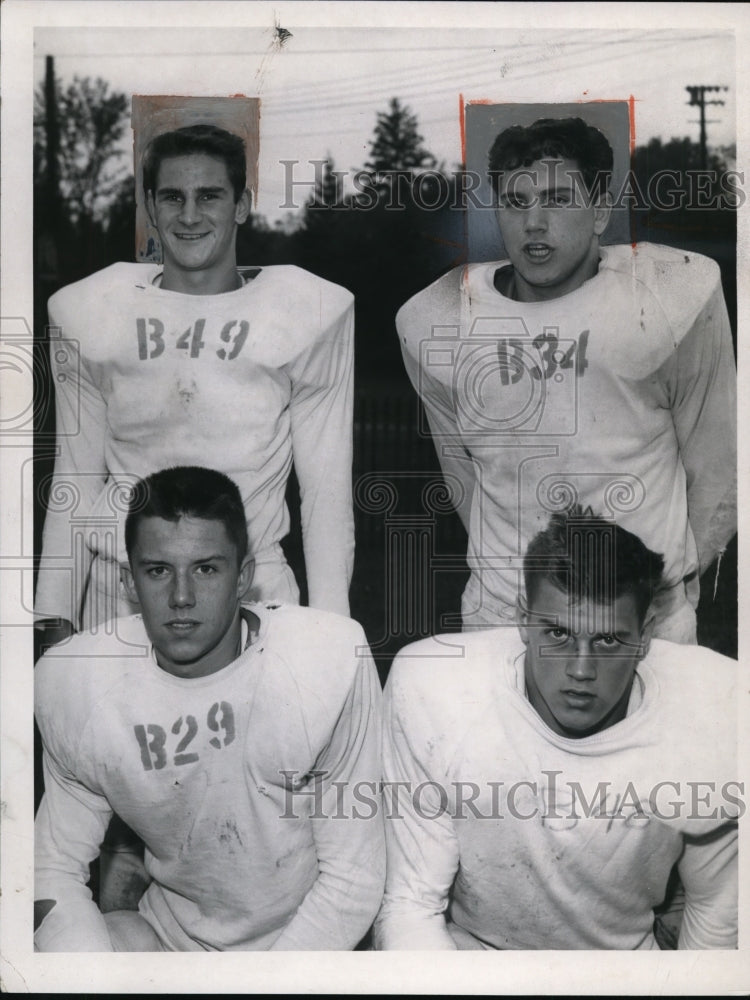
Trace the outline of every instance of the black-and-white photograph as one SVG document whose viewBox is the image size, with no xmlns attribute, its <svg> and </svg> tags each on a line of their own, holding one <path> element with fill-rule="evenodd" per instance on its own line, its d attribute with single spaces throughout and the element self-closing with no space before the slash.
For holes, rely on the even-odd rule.
<svg viewBox="0 0 750 1000">
<path fill-rule="evenodd" d="M 741 5 L 412 3 L 5 2 L 3 13 L 0 641 L 2 645 L 2 988 L 9 992 L 212 992 L 722 994 L 750 989 L 744 869 L 749 714 L 738 518 L 746 488 L 742 324 L 748 322 L 747 81 L 738 55 L 750 40 L 750 17 Z"/>
</svg>

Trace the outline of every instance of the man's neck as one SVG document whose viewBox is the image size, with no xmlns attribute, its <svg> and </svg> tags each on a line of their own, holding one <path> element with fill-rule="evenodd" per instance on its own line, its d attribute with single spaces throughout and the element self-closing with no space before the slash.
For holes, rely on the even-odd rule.
<svg viewBox="0 0 750 1000">
<path fill-rule="evenodd" d="M 531 285 L 524 281 L 516 271 L 512 264 L 507 264 L 495 270 L 493 280 L 495 289 L 506 298 L 516 301 L 529 303 L 533 302 L 550 301 L 564 296 L 576 290 L 598 273 L 600 262 L 600 253 L 598 244 L 593 249 L 584 272 L 575 283 L 565 284 L 548 287 Z"/>
<path fill-rule="evenodd" d="M 243 282 L 234 264 L 219 271 L 188 271 L 175 269 L 165 262 L 160 287 L 165 290 L 173 291 L 193 295 L 211 295 L 225 293 L 239 289 Z"/>
</svg>

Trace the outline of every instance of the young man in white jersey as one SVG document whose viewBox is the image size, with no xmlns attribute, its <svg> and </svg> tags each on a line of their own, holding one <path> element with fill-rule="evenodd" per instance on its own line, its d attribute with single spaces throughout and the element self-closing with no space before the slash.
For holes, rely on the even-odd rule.
<svg viewBox="0 0 750 1000">
<path fill-rule="evenodd" d="M 215 467 L 236 480 L 244 501 L 255 571 L 247 597 L 299 603 L 299 588 L 279 544 L 290 527 L 284 491 L 293 464 L 299 485 L 309 605 L 347 615 L 354 546 L 351 484 L 353 379 L 353 298 L 348 291 L 294 266 L 237 268 L 236 232 L 250 212 L 243 139 L 209 124 L 190 126 L 156 136 L 144 155 L 143 182 L 149 214 L 161 240 L 163 265 L 118 263 L 55 293 L 49 303 L 50 325 L 60 331 L 50 350 L 55 383 L 58 454 L 49 495 L 34 608 L 45 646 L 64 639 L 80 627 L 91 628 L 136 610 L 119 584 L 119 563 L 125 560 L 122 497 L 136 480 L 159 469 L 177 464 Z M 102 859 L 101 901 L 105 908 L 135 905 L 142 882 L 129 892 L 131 857 L 116 822 Z"/>
<path fill-rule="evenodd" d="M 248 217 L 251 199 L 245 187 L 245 148 L 241 138 L 211 125 L 196 125 L 156 136 L 144 154 L 143 178 L 148 210 L 162 245 L 163 265 L 118 263 L 61 290 L 50 298 L 51 358 L 55 382 L 58 450 L 46 519 L 34 611 L 47 625 L 46 643 L 132 610 L 119 586 L 118 561 L 124 560 L 121 491 L 144 475 L 173 464 L 210 465 L 235 478 L 242 493 L 256 566 L 250 597 L 298 602 L 300 590 L 279 544 L 290 526 L 284 491 L 293 464 L 299 484 L 309 605 L 347 615 L 354 546 L 351 486 L 353 372 L 353 298 L 348 291 L 294 266 L 237 268 L 236 230 Z"/>
<path fill-rule="evenodd" d="M 279 603 L 240 603 L 252 575 L 243 503 L 236 485 L 220 472 L 180 466 L 155 473 L 136 487 L 125 526 L 129 563 L 122 571 L 129 596 L 140 604 L 141 614 L 119 621 L 117 650 L 100 633 L 81 633 L 43 657 L 35 669 L 36 712 L 44 747 L 45 792 L 36 821 L 36 949 L 43 951 L 352 950 L 370 927 L 382 896 L 385 863 L 382 818 L 377 803 L 380 774 L 380 686 L 362 629 L 353 621 L 331 613 Z M 135 910 L 99 912 L 86 883 L 113 810 L 144 839 L 150 884 Z M 371 808 L 353 816 L 352 801 L 365 784 Z"/>
<path fill-rule="evenodd" d="M 735 369 L 731 335 L 718 266 L 706 257 L 652 244 L 600 246 L 611 212 L 607 191 L 614 155 L 604 135 L 580 119 L 540 119 L 530 126 L 509 128 L 497 137 L 488 155 L 497 216 L 508 260 L 459 266 L 407 302 L 396 318 L 406 369 L 423 401 L 446 481 L 455 491 L 457 508 L 469 535 L 467 559 L 471 573 L 461 602 L 465 630 L 513 622 L 524 549 L 549 514 L 573 500 L 607 511 L 665 557 L 665 587 L 655 608 L 655 636 L 695 643 L 699 577 L 723 551 L 736 530 Z"/>
<path fill-rule="evenodd" d="M 553 516 L 547 528 L 533 539 L 525 555 L 525 596 L 519 600 L 518 626 L 428 638 L 403 649 L 394 662 L 386 687 L 384 719 L 384 803 L 386 811 L 387 873 L 385 899 L 375 927 L 377 947 L 390 949 L 657 949 L 654 911 L 663 902 L 675 862 L 686 893 L 677 946 L 682 949 L 728 949 L 737 945 L 737 819 L 744 812 L 736 758 L 736 662 L 707 649 L 651 638 L 654 621 L 650 607 L 664 561 L 627 530 L 578 508 Z"/>
</svg>

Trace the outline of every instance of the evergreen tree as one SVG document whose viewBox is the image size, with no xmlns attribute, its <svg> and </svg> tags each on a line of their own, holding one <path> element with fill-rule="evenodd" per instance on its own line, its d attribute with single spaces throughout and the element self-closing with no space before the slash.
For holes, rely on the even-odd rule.
<svg viewBox="0 0 750 1000">
<path fill-rule="evenodd" d="M 352 288 L 352 283 L 356 285 L 358 268 L 358 245 L 361 239 L 361 228 L 371 220 L 355 218 L 351 200 L 343 194 L 342 177 L 335 169 L 330 153 L 316 171 L 316 183 L 313 191 L 305 204 L 302 225 L 293 238 L 301 265 L 311 270 L 320 276 Z"/>
<path fill-rule="evenodd" d="M 388 112 L 378 112 L 374 136 L 370 146 L 370 157 L 365 166 L 379 186 L 392 188 L 398 173 L 413 172 L 434 167 L 436 163 L 435 157 L 423 146 L 423 137 L 419 134 L 417 117 L 406 106 L 402 106 L 397 97 L 390 101 Z"/>
<path fill-rule="evenodd" d="M 316 183 L 313 191 L 305 206 L 305 220 L 306 224 L 319 211 L 343 205 L 344 201 L 341 181 L 341 177 L 334 169 L 334 163 L 329 153 L 322 165 L 322 171 L 316 171 Z"/>
</svg>

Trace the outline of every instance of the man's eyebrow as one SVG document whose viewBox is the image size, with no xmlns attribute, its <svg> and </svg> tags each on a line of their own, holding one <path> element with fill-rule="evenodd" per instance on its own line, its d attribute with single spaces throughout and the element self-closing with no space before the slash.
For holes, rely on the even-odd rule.
<svg viewBox="0 0 750 1000">
<path fill-rule="evenodd" d="M 219 553 L 211 555 L 201 556 L 193 560 L 191 564 L 196 565 L 208 562 L 228 562 L 227 557 Z M 172 565 L 168 559 L 154 559 L 146 557 L 139 557 L 137 561 L 139 566 L 164 565 Z"/>
<path fill-rule="evenodd" d="M 567 631 L 566 626 L 561 625 L 557 616 L 550 617 L 540 612 L 531 611 L 529 614 L 532 620 L 529 624 L 535 626 L 549 626 L 558 628 L 562 628 Z"/>
<path fill-rule="evenodd" d="M 201 186 L 196 189 L 198 194 L 205 194 L 209 193 L 218 194 L 228 192 L 229 188 L 218 184 L 217 186 Z M 157 196 L 164 195 L 171 195 L 176 194 L 181 195 L 184 193 L 183 189 L 172 187 L 161 187 L 157 189 Z"/>
<path fill-rule="evenodd" d="M 575 193 L 576 189 L 575 185 L 572 180 L 568 183 L 555 184 L 544 188 L 540 188 L 532 194 L 532 197 L 541 197 L 547 195 L 554 194 L 559 191 L 567 193 Z M 517 196 L 525 196 L 524 192 L 517 190 L 516 185 L 510 185 L 500 192 L 500 197 Z"/>
</svg>

